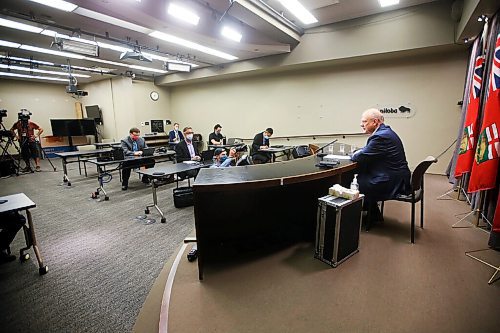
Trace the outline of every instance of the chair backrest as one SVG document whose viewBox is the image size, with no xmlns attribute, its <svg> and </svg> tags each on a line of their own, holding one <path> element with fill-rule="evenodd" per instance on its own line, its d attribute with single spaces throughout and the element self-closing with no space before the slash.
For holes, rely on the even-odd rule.
<svg viewBox="0 0 500 333">
<path fill-rule="evenodd" d="M 292 150 L 292 154 L 294 158 L 300 158 L 308 156 L 312 155 L 311 154 L 310 150 L 308 145 L 299 145 L 301 146 L 297 146 Z"/>
<path fill-rule="evenodd" d="M 77 146 L 77 150 L 80 151 L 87 151 L 94 150 L 96 149 L 95 145 L 79 145 L 81 146 Z"/>
<path fill-rule="evenodd" d="M 112 138 L 107 138 L 109 139 L 102 139 L 102 143 L 111 143 L 116 141 Z"/>
<path fill-rule="evenodd" d="M 411 177 L 411 183 L 412 189 L 413 191 L 417 191 L 421 189 L 421 186 L 424 175 L 427 170 L 432 163 L 436 163 L 437 159 L 436 158 L 432 156 L 428 156 L 428 157 L 418 164 L 416 168 L 414 170 Z"/>
</svg>

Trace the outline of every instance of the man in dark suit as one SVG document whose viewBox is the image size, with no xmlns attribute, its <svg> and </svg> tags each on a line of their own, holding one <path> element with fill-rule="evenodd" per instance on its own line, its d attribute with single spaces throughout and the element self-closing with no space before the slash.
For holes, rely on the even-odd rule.
<svg viewBox="0 0 500 333">
<path fill-rule="evenodd" d="M 191 127 L 185 127 L 183 130 L 184 135 L 184 139 L 177 144 L 175 148 L 176 155 L 176 159 L 177 163 L 188 161 L 201 161 L 197 146 L 193 142 L 193 135 L 194 133 Z M 179 173 L 179 177 L 183 179 L 187 177 L 196 177 L 198 170 L 190 170 L 185 172 Z"/>
<path fill-rule="evenodd" d="M 179 125 L 178 123 L 174 123 L 174 128 L 169 133 L 169 142 L 171 146 L 171 147 L 175 147 L 175 145 L 184 139 L 183 133 L 179 130 Z"/>
<path fill-rule="evenodd" d="M 374 221 L 381 220 L 381 215 L 376 202 L 390 199 L 394 197 L 398 194 L 407 194 L 410 190 L 410 173 L 402 142 L 398 135 L 388 126 L 384 124 L 384 118 L 381 112 L 377 109 L 368 109 L 363 114 L 361 120 L 361 126 L 366 134 L 370 134 L 365 147 L 355 152 L 351 158 L 354 161 L 358 163 L 358 177 L 359 189 L 361 193 L 365 194 L 365 205 Z"/>
<path fill-rule="evenodd" d="M 273 134 L 273 128 L 268 128 L 263 132 L 259 133 L 255 135 L 252 145 L 252 158 L 255 163 L 265 163 L 270 162 L 272 158 L 272 154 L 259 151 L 264 150 L 270 148 L 270 138 Z"/>
<path fill-rule="evenodd" d="M 121 147 L 124 151 L 124 155 L 127 157 L 137 156 L 138 157 L 142 155 L 142 150 L 148 147 L 144 139 L 140 137 L 140 130 L 134 127 L 130 129 L 129 136 L 121 140 Z M 122 190 L 128 190 L 128 184 L 132 168 L 136 168 L 141 166 L 145 166 L 147 168 L 154 167 L 155 163 L 154 159 L 143 159 L 135 161 L 134 160 L 122 162 Z M 149 182 L 147 175 L 143 175 L 142 180 L 143 183 L 148 184 Z"/>
</svg>

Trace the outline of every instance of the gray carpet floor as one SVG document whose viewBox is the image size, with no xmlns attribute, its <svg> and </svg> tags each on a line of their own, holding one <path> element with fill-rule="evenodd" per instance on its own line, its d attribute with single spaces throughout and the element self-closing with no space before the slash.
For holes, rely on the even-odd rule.
<svg viewBox="0 0 500 333">
<path fill-rule="evenodd" d="M 140 309 L 154 281 L 164 264 L 194 227 L 193 207 L 177 209 L 173 206 L 172 191 L 176 184 L 171 184 L 161 187 L 158 193 L 160 205 L 167 218 L 167 224 L 160 223 L 159 215 L 155 210 L 149 215 L 158 220 L 151 225 L 135 218 L 144 214 L 145 205 L 152 202 L 151 188 L 142 184 L 136 174 L 132 173 L 128 191 L 121 191 L 118 174 L 114 172 L 114 178 L 106 187 L 111 200 L 105 201 L 91 199 L 90 195 L 97 187 L 96 169 L 88 166 L 89 174 L 87 178 L 78 174 L 78 164 L 69 164 L 72 187 L 62 186 L 62 167 L 60 159 L 52 159 L 58 171 L 53 172 L 47 161 L 42 161 L 42 172 L 0 179 L 0 196 L 21 192 L 29 196 L 38 206 L 32 210 L 37 239 L 45 262 L 49 268 L 48 274 L 39 277 L 37 263 L 33 250 L 29 251 L 31 259 L 24 263 L 17 261 L 0 266 L 0 332 L 126 332 L 131 331 Z M 24 235 L 20 231 L 11 245 L 12 252 L 17 255 L 24 244 Z"/>
</svg>

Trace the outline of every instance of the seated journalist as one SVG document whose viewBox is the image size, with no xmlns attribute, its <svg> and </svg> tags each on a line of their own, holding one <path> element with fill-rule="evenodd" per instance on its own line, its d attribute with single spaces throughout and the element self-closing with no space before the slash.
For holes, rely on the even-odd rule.
<svg viewBox="0 0 500 333">
<path fill-rule="evenodd" d="M 176 156 L 176 162 L 178 163 L 186 161 L 193 161 L 200 162 L 201 158 L 197 146 L 193 142 L 193 137 L 194 133 L 192 127 L 186 127 L 183 129 L 184 139 L 177 144 L 175 148 Z M 183 179 L 190 177 L 196 177 L 198 170 L 190 170 L 188 171 L 179 173 L 178 176 Z"/>
<path fill-rule="evenodd" d="M 220 124 L 216 124 L 214 127 L 214 132 L 210 133 L 209 137 L 209 141 L 208 139 L 210 145 L 223 145 L 224 143 L 225 136 L 221 133 L 222 127 Z"/>
<path fill-rule="evenodd" d="M 174 123 L 173 129 L 169 132 L 169 142 L 172 143 L 176 144 L 180 142 L 180 141 L 184 139 L 183 133 L 179 130 L 179 125 L 178 123 Z"/>
<path fill-rule="evenodd" d="M 13 261 L 16 259 L 15 255 L 9 254 L 7 251 L 11 243 L 15 237 L 18 231 L 22 228 L 26 221 L 25 217 L 17 212 L 0 213 L 0 264 L 2 264 Z"/>
<path fill-rule="evenodd" d="M 264 150 L 270 147 L 270 139 L 273 134 L 273 128 L 268 128 L 262 132 L 255 135 L 252 145 L 252 158 L 255 164 L 262 163 L 269 163 L 272 159 L 272 155 L 273 154 L 259 151 L 259 150 Z"/>
<path fill-rule="evenodd" d="M 365 209 L 369 210 L 372 221 L 378 221 L 383 219 L 376 203 L 393 198 L 398 194 L 408 194 L 410 190 L 410 173 L 402 142 L 398 135 L 388 126 L 384 124 L 384 118 L 381 112 L 377 109 L 368 109 L 362 115 L 360 125 L 366 134 L 370 134 L 365 147 L 357 151 L 352 155 L 351 160 L 358 163 L 358 180 L 360 193 L 365 194 Z"/>
<path fill-rule="evenodd" d="M 140 130 L 134 127 L 129 130 L 129 136 L 121 140 L 121 148 L 123 149 L 125 157 L 135 156 L 139 157 L 143 154 L 142 150 L 148 147 L 144 139 L 140 137 Z M 127 190 L 132 168 L 138 168 L 142 166 L 149 168 L 154 167 L 155 163 L 154 158 L 146 159 L 124 161 L 122 164 L 122 190 Z M 149 179 L 147 175 L 142 175 L 142 182 L 149 185 Z"/>
<path fill-rule="evenodd" d="M 217 148 L 214 152 L 214 164 L 209 168 L 221 168 L 230 167 L 233 165 L 235 165 L 239 154 L 237 153 L 235 148 L 231 148 L 228 157 L 226 150 L 222 148 Z"/>
</svg>

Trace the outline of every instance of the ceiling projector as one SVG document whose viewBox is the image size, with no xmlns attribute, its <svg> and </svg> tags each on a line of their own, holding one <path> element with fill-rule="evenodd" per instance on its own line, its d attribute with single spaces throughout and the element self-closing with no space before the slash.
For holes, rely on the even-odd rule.
<svg viewBox="0 0 500 333">
<path fill-rule="evenodd" d="M 146 56 L 140 52 L 134 51 L 125 51 L 120 55 L 120 59 L 122 60 L 126 59 L 130 59 L 147 62 L 152 62 L 152 58 Z"/>
</svg>

